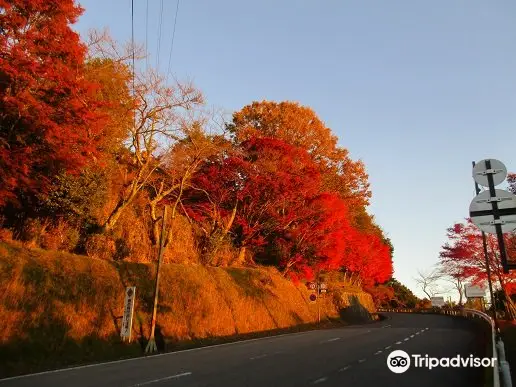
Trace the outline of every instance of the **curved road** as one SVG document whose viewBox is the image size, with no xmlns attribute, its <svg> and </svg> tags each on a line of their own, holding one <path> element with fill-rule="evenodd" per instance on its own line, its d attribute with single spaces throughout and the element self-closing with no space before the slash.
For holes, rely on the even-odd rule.
<svg viewBox="0 0 516 387">
<path fill-rule="evenodd" d="M 470 354 L 483 357 L 482 350 L 485 346 L 475 325 L 468 320 L 441 315 L 387 314 L 388 319 L 372 324 L 291 334 L 164 354 L 155 356 L 74 368 L 8 379 L 0 380 L 0 387 L 37 386 L 72 386 L 76 387 L 97 386 L 121 386 L 125 387 L 146 386 L 154 387 L 173 386 L 197 387 L 206 386 L 322 386 L 411 386 L 482 386 L 484 381 L 484 370 L 479 368 L 410 368 L 404 374 L 394 374 L 387 368 L 386 361 L 388 355 L 392 350 L 401 349 L 410 354 L 427 354 L 433 357 L 452 357 L 460 354 L 467 358 Z"/>
</svg>

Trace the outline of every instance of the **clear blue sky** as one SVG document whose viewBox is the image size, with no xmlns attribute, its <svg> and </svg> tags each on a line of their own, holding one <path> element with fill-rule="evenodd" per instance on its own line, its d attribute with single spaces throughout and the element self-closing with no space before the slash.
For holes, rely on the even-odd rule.
<svg viewBox="0 0 516 387">
<path fill-rule="evenodd" d="M 293 100 L 312 107 L 320 117 L 340 138 L 340 144 L 349 149 L 353 158 L 363 160 L 369 173 L 373 197 L 370 210 L 392 240 L 395 248 L 395 276 L 417 292 L 413 279 L 418 269 L 428 268 L 436 262 L 441 245 L 445 242 L 446 228 L 467 216 L 469 203 L 474 195 L 470 161 L 489 157 L 501 159 L 511 170 L 516 171 L 515 149 L 516 135 L 516 4 L 513 0 L 361 1 L 311 1 L 181 0 L 179 6 L 171 71 L 180 79 L 191 78 L 204 93 L 208 103 L 232 112 L 255 100 Z M 115 39 L 128 41 L 131 35 L 130 0 L 83 0 L 81 4 L 86 10 L 76 27 L 82 34 L 90 28 L 108 28 Z M 164 0 L 160 61 L 162 71 L 167 69 L 176 0 Z M 160 0 L 149 0 L 149 21 L 148 38 L 151 65 L 156 63 Z M 136 40 L 145 44 L 146 0 L 135 0 Z"/>
</svg>

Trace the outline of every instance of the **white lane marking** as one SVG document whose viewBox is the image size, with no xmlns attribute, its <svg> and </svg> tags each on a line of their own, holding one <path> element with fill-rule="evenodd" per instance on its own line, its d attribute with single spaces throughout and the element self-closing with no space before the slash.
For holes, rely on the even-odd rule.
<svg viewBox="0 0 516 387">
<path fill-rule="evenodd" d="M 357 362 L 360 363 L 362 363 L 366 361 L 366 359 L 361 359 Z"/>
<path fill-rule="evenodd" d="M 263 355 L 254 356 L 256 357 L 251 357 L 250 360 L 253 360 L 263 358 L 267 356 L 267 354 L 261 354 Z"/>
<path fill-rule="evenodd" d="M 395 343 L 398 345 L 403 344 L 400 342 L 402 341 L 399 341 Z"/>
<path fill-rule="evenodd" d="M 342 372 L 350 368 L 352 366 L 349 365 L 344 367 L 340 369 L 339 368 L 339 372 Z"/>
<path fill-rule="evenodd" d="M 183 373 L 174 375 L 162 378 L 152 380 L 145 382 L 139 383 L 132 386 L 130 387 L 137 387 L 159 382 L 163 381 L 177 378 L 190 375 L 193 373 L 191 372 L 185 372 Z"/>
<path fill-rule="evenodd" d="M 384 328 L 391 327 L 391 325 L 386 325 L 381 328 Z"/>
<path fill-rule="evenodd" d="M 420 333 L 419 331 L 414 334 L 418 335 L 420 334 Z"/>
<path fill-rule="evenodd" d="M 325 341 L 326 342 L 331 342 L 336 341 L 342 339 L 339 337 L 335 337 L 337 338 L 333 338 Z"/>
<path fill-rule="evenodd" d="M 72 371 L 76 370 L 101 366 L 122 363 L 136 361 L 141 361 L 166 356 L 171 356 L 189 352 L 205 350 L 209 350 L 214 348 L 242 344 L 265 340 L 271 340 L 282 337 L 288 336 L 292 337 L 305 334 L 316 333 L 320 331 L 315 330 L 307 331 L 292 333 L 288 333 L 270 336 L 242 340 L 226 343 L 212 345 L 208 345 L 200 347 L 151 355 L 134 357 L 132 358 L 117 360 L 71 367 L 54 370 L 40 372 L 0 379 L 1 382 L 5 382 L 9 380 L 13 380 L 33 377 L 48 374 Z"/>
<path fill-rule="evenodd" d="M 324 382 L 329 378 L 325 377 L 321 377 L 323 378 L 318 379 L 313 382 L 313 384 L 317 384 L 323 382 Z"/>
<path fill-rule="evenodd" d="M 387 346 L 383 349 L 387 350 L 391 348 L 391 346 Z"/>
<path fill-rule="evenodd" d="M 382 353 L 382 350 L 378 350 L 378 351 L 374 353 L 374 355 L 378 355 L 378 354 Z"/>
<path fill-rule="evenodd" d="M 404 341 L 408 341 L 409 339 L 410 338 L 405 338 Z"/>
<path fill-rule="evenodd" d="M 410 338 L 414 338 L 414 335 L 411 335 Z"/>
</svg>

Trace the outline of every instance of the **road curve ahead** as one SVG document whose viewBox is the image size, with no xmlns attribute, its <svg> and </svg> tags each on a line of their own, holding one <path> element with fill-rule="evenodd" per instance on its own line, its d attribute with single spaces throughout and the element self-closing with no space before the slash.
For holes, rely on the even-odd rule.
<svg viewBox="0 0 516 387">
<path fill-rule="evenodd" d="M 386 364 L 388 354 L 398 348 L 410 354 L 428 355 L 434 357 L 452 357 L 458 354 L 467 357 L 472 354 L 483 358 L 481 341 L 473 323 L 465 319 L 439 315 L 387 314 L 388 319 L 368 325 L 306 332 L 234 343 L 123 361 L 95 365 L 1 380 L 0 387 L 111 386 L 133 387 L 140 386 L 158 387 L 171 386 L 197 387 L 206 386 L 257 386 L 261 387 L 274 386 L 397 386 L 433 386 L 482 386 L 484 381 L 483 368 L 409 368 L 404 374 L 391 373 Z"/>
</svg>

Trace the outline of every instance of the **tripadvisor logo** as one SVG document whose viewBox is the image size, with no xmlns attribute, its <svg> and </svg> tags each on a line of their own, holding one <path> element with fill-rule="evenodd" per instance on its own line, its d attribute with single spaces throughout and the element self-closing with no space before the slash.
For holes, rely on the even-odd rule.
<svg viewBox="0 0 516 387">
<path fill-rule="evenodd" d="M 450 358 L 446 357 L 440 358 L 431 357 L 427 355 L 412 354 L 411 356 L 402 350 L 396 350 L 391 352 L 387 358 L 387 365 L 390 370 L 395 373 L 404 373 L 410 368 L 411 364 L 417 368 L 426 368 L 430 369 L 438 367 L 449 368 L 472 367 L 476 368 L 483 367 L 494 367 L 496 363 L 496 358 L 478 358 L 471 355 L 468 357 L 463 357 L 459 355 Z"/>
<path fill-rule="evenodd" d="M 405 351 L 401 350 L 393 350 L 389 355 L 387 359 L 387 365 L 390 370 L 395 373 L 403 373 L 409 369 L 410 365 L 410 357 Z"/>
</svg>

